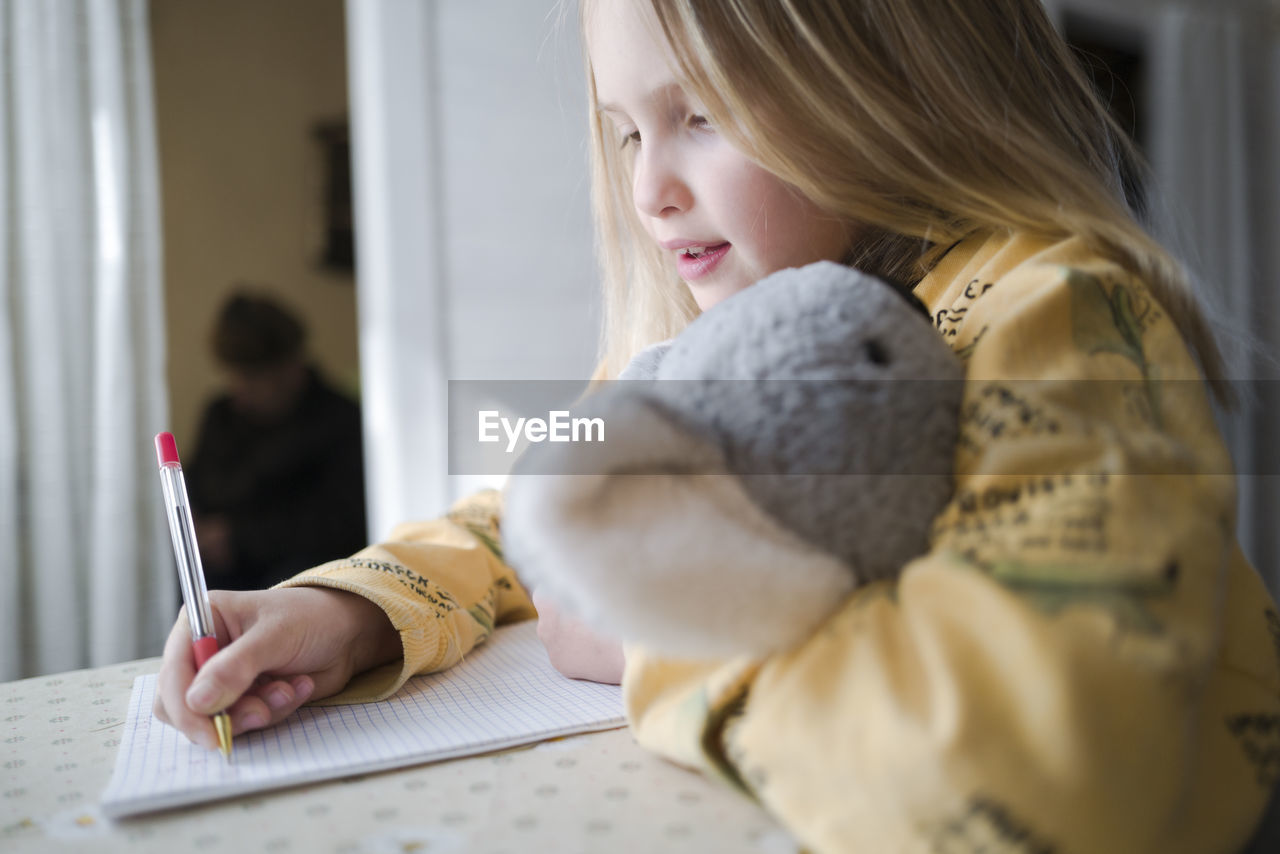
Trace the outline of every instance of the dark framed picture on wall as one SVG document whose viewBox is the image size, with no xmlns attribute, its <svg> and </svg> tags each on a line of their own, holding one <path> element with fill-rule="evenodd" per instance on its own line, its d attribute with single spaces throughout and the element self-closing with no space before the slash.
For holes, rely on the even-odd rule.
<svg viewBox="0 0 1280 854">
<path fill-rule="evenodd" d="M 349 121 L 344 118 L 318 123 L 314 126 L 313 137 L 319 146 L 323 178 L 320 234 L 321 238 L 318 263 L 325 269 L 340 273 L 355 274 L 355 247 L 351 171 Z"/>
</svg>

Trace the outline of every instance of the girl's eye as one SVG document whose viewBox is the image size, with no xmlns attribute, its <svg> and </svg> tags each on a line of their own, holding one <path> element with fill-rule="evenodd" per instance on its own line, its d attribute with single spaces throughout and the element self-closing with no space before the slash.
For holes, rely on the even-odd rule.
<svg viewBox="0 0 1280 854">
<path fill-rule="evenodd" d="M 629 145 L 639 146 L 641 141 L 640 132 L 637 130 L 623 135 L 622 148 L 624 149 Z"/>
<path fill-rule="evenodd" d="M 694 114 L 689 117 L 688 124 L 690 128 L 700 130 L 709 130 L 712 126 L 710 122 L 705 116 Z"/>
</svg>

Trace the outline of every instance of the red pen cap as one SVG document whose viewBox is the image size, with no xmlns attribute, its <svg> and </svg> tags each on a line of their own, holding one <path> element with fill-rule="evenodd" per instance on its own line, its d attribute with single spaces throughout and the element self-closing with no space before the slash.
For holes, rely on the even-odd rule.
<svg viewBox="0 0 1280 854">
<path fill-rule="evenodd" d="M 178 453 L 175 440 L 172 434 L 168 432 L 161 432 L 155 436 L 155 443 L 159 466 L 163 468 L 167 465 L 180 465 Z"/>
</svg>

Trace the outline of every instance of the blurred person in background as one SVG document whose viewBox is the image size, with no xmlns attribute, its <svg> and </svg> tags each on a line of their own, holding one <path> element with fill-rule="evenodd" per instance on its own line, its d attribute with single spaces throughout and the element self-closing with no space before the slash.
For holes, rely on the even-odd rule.
<svg viewBox="0 0 1280 854">
<path fill-rule="evenodd" d="M 240 290 L 229 298 L 217 319 L 212 339 L 214 355 L 227 378 L 227 391 L 209 402 L 201 421 L 195 453 L 186 471 L 201 554 L 210 587 L 243 590 L 267 587 L 303 569 L 352 553 L 367 542 L 360 415 L 359 405 L 333 388 L 306 358 L 306 329 L 295 315 L 269 296 Z"/>
</svg>

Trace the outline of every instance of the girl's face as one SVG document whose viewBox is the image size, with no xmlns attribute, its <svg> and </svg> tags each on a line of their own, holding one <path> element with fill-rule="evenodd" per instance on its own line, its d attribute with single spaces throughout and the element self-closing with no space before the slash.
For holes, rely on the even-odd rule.
<svg viewBox="0 0 1280 854">
<path fill-rule="evenodd" d="M 633 204 L 647 232 L 667 253 L 701 309 L 706 309 L 776 270 L 845 257 L 854 237 L 848 225 L 823 212 L 794 188 L 755 163 L 721 136 L 704 116 L 703 108 L 681 87 L 674 72 L 675 64 L 646 0 L 609 0 L 593 4 L 588 22 L 587 39 L 600 113 L 615 126 L 627 147 L 634 147 Z"/>
</svg>

